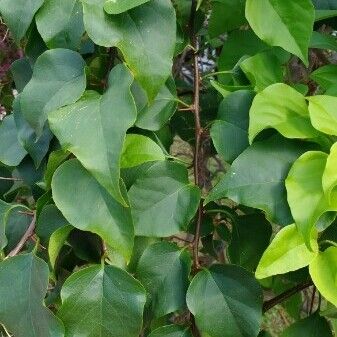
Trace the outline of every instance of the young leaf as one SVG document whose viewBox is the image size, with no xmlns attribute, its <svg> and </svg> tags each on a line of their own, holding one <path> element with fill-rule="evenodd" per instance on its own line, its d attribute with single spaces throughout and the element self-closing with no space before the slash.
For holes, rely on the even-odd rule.
<svg viewBox="0 0 337 337">
<path fill-rule="evenodd" d="M 311 237 L 313 228 L 317 226 L 321 229 L 327 227 L 333 221 L 336 216 L 336 212 L 328 213 L 325 212 L 337 211 L 337 199 L 333 200 L 332 204 L 330 205 L 327 197 L 325 196 L 322 185 L 322 179 L 328 155 L 322 152 L 314 151 L 309 151 L 302 155 L 293 165 L 289 172 L 286 182 L 286 186 L 288 198 L 288 202 L 297 227 L 299 231 L 303 236 L 305 242 L 308 248 L 311 248 Z"/>
<path fill-rule="evenodd" d="M 213 123 L 210 132 L 213 143 L 219 155 L 226 161 L 231 162 L 249 146 L 248 137 L 249 114 L 249 110 L 254 97 L 254 92 L 249 90 L 240 90 L 230 94 L 224 98 L 219 107 L 218 114 L 218 120 Z"/>
<path fill-rule="evenodd" d="M 337 101 L 337 97 L 330 96 L 324 95 L 319 95 L 308 98 L 309 104 L 309 111 L 312 125 L 318 130 L 324 133 L 331 135 L 337 135 L 337 113 L 335 108 Z"/>
<path fill-rule="evenodd" d="M 302 236 L 298 231 L 295 224 L 292 224 L 281 229 L 277 234 L 263 255 L 260 261 L 255 274 L 256 278 L 261 279 L 275 275 L 288 273 L 288 272 L 297 270 L 306 266 L 313 260 L 318 253 L 317 234 L 316 230 L 310 241 L 310 244 L 314 251 L 309 251 Z"/>
<path fill-rule="evenodd" d="M 101 96 L 94 92 L 88 92 L 77 102 L 55 111 L 49 114 L 49 122 L 51 129 L 58 139 L 64 149 L 75 154 L 84 167 L 89 170 L 102 186 L 119 202 L 126 206 L 126 203 L 121 193 L 119 185 L 120 175 L 120 163 L 123 146 L 127 130 L 133 125 L 136 119 L 136 107 L 130 89 L 133 79 L 129 70 L 123 65 L 117 65 L 111 72 L 109 78 L 109 89 Z"/>
<path fill-rule="evenodd" d="M 308 49 L 313 27 L 315 16 L 314 6 L 310 0 L 298 0 L 295 2 L 291 0 L 247 0 L 246 5 L 246 17 L 251 27 L 260 39 L 273 46 L 279 46 L 300 58 L 308 66 Z M 302 17 L 298 21 L 298 15 Z"/>
<path fill-rule="evenodd" d="M 53 177 L 52 184 L 53 198 L 57 206 L 71 225 L 81 230 L 93 232 L 101 236 L 104 241 L 129 260 L 132 251 L 134 231 L 129 207 L 124 207 L 112 198 L 83 167 L 77 160 L 70 160 L 61 165 L 56 171 Z M 122 190 L 125 189 L 122 185 Z"/>
<path fill-rule="evenodd" d="M 20 102 L 23 116 L 35 131 L 38 137 L 41 136 L 47 117 L 48 113 L 65 105 L 75 102 L 84 92 L 86 85 L 86 78 L 84 70 L 85 63 L 80 54 L 66 49 L 53 49 L 45 52 L 38 58 L 35 64 L 32 78 L 26 86 L 21 94 Z"/>
<path fill-rule="evenodd" d="M 13 115 L 8 115 L 10 116 L 6 116 L 0 124 L 0 162 L 6 165 L 11 166 L 17 166 L 22 160 L 26 156 L 27 152 L 25 150 L 19 142 L 18 138 L 18 134 Z"/>
<path fill-rule="evenodd" d="M 152 332 L 149 336 L 150 337 L 192 337 L 192 334 L 189 328 L 184 327 L 176 325 L 167 325 L 169 326 L 165 326 L 158 328 Z"/>
<path fill-rule="evenodd" d="M 132 214 L 134 222 L 136 235 L 144 236 L 165 237 L 176 234 L 181 231 L 185 230 L 189 222 L 195 214 L 200 200 L 200 190 L 195 186 L 189 183 L 187 169 L 183 166 L 174 162 L 166 162 L 159 162 L 151 166 L 144 174 L 139 177 L 129 191 L 129 196 Z"/>
<path fill-rule="evenodd" d="M 296 322 L 284 330 L 280 337 L 309 337 L 307 336 L 314 337 L 333 337 L 331 329 L 327 320 L 319 315 L 319 312 L 312 315 L 301 320 Z"/>
<path fill-rule="evenodd" d="M 186 308 L 186 293 L 189 282 L 188 278 L 191 270 L 191 259 L 187 250 L 182 250 L 172 243 L 162 241 L 151 245 L 145 250 L 139 261 L 136 274 L 138 278 L 150 295 L 149 300 L 151 311 L 156 319 L 173 312 Z"/>
<path fill-rule="evenodd" d="M 145 291 L 141 284 L 126 272 L 113 266 L 95 265 L 86 268 L 74 273 L 67 279 L 62 288 L 61 293 L 62 305 L 58 313 L 65 326 L 66 337 L 78 336 L 85 337 L 135 337 L 139 335 L 141 330 L 143 318 L 143 311 L 146 299 Z"/>
<path fill-rule="evenodd" d="M 189 309 L 194 316 L 198 328 L 203 335 L 211 337 L 250 337 L 258 335 L 262 318 L 262 291 L 259 285 L 252 275 L 240 267 L 232 265 L 214 265 L 208 270 L 204 269 L 195 276 L 190 285 L 187 295 L 187 304 Z"/>
<path fill-rule="evenodd" d="M 333 198 L 335 198 L 336 194 L 334 190 L 337 185 L 337 174 L 336 170 L 337 164 L 337 143 L 336 143 L 330 148 L 330 153 L 327 159 L 322 179 L 322 184 L 325 196 L 327 197 L 329 204 L 330 204 L 334 203 Z"/>
<path fill-rule="evenodd" d="M 260 209 L 266 212 L 267 219 L 282 225 L 286 225 L 292 223 L 293 221 L 286 198 L 285 179 L 292 164 L 305 150 L 304 144 L 293 142 L 277 136 L 265 141 L 255 143 L 244 151 L 233 163 L 230 169 L 215 187 L 211 191 L 206 199 L 206 203 L 222 198 L 227 197 L 238 203 L 243 205 Z"/>
<path fill-rule="evenodd" d="M 44 306 L 43 302 L 48 286 L 48 273 L 49 275 L 48 265 L 41 259 L 32 254 L 14 256 L 0 263 L 0 296 L 1 300 L 0 305 L 0 321 L 17 337 L 64 337 L 64 329 L 61 322 L 53 315 L 51 311 Z"/>
<path fill-rule="evenodd" d="M 17 1 L 9 0 L 0 0 L 0 12 L 6 24 L 9 28 L 13 36 L 17 43 L 22 39 L 30 25 L 33 19 L 35 14 L 41 6 L 45 0 L 15 0 Z"/>
<path fill-rule="evenodd" d="M 107 15 L 103 8 L 105 0 L 83 0 L 84 17 L 84 21 L 87 33 L 94 42 L 101 46 L 110 47 L 115 46 L 119 48 L 123 54 L 126 62 L 135 75 L 135 77 L 145 90 L 150 100 L 152 102 L 162 86 L 170 75 L 175 45 L 176 35 L 176 24 L 174 8 L 169 0 L 153 0 L 146 3 L 120 15 Z"/>
<path fill-rule="evenodd" d="M 337 247 L 328 247 L 324 252 L 320 252 L 312 262 L 310 263 L 309 268 L 310 275 L 315 285 L 320 293 L 330 302 L 335 306 L 337 306 L 336 278 L 337 276 Z"/>
<path fill-rule="evenodd" d="M 151 138 L 136 134 L 128 134 L 126 137 L 123 148 L 121 159 L 121 168 L 128 168 L 137 166 L 147 162 L 165 160 L 165 156 L 162 150 L 158 144 L 154 142 Z"/>
<path fill-rule="evenodd" d="M 311 124 L 306 101 L 304 96 L 294 89 L 286 84 L 278 83 L 268 87 L 256 95 L 252 104 L 250 111 L 249 138 L 251 144 L 255 138 L 263 129 L 274 128 L 285 137 L 290 138 L 298 138 L 302 139 L 309 138 L 314 138 L 318 136 L 318 133 Z"/>
<path fill-rule="evenodd" d="M 84 32 L 82 6 L 79 0 L 69 0 L 65 1 L 61 0 L 45 0 L 43 5 L 36 15 L 36 22 L 37 28 L 44 41 L 50 49 L 55 48 L 64 48 L 76 50 L 80 44 L 81 38 Z"/>
<path fill-rule="evenodd" d="M 104 10 L 109 14 L 120 14 L 129 10 L 133 8 L 141 5 L 149 1 L 150 0 L 106 0 L 104 4 Z"/>
<path fill-rule="evenodd" d="M 70 225 L 66 225 L 64 226 L 59 228 L 51 235 L 48 246 L 48 252 L 50 263 L 52 268 L 54 268 L 58 256 L 61 249 L 68 237 L 70 233 L 74 228 L 74 227 Z"/>
</svg>

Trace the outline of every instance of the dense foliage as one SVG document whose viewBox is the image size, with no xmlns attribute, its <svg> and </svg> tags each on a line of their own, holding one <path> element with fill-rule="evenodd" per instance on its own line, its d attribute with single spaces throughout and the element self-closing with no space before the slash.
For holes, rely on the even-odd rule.
<svg viewBox="0 0 337 337">
<path fill-rule="evenodd" d="M 330 337 L 337 331 L 337 0 L 0 0 L 1 27 L 0 56 L 0 335 L 20 337 L 294 337 Z M 276 309 L 284 322 L 279 332 L 271 329 L 267 313 Z"/>
</svg>

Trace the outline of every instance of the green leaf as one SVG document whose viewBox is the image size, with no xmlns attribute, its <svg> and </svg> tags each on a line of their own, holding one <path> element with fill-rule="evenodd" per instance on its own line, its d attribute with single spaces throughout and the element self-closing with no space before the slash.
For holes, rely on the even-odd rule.
<svg viewBox="0 0 337 337">
<path fill-rule="evenodd" d="M 165 160 L 165 156 L 162 150 L 158 144 L 154 142 L 151 138 L 136 134 L 128 134 L 125 140 L 121 160 L 121 168 L 128 168 L 137 166 L 147 162 Z"/>
<path fill-rule="evenodd" d="M 16 166 L 20 163 L 27 153 L 18 140 L 18 135 L 13 115 L 9 115 L 3 119 L 0 125 L 0 162 L 6 165 L 11 166 Z"/>
<path fill-rule="evenodd" d="M 169 326 L 165 326 L 158 328 L 152 332 L 149 336 L 150 337 L 192 337 L 192 334 L 189 328 L 184 327 L 176 325 L 167 325 Z"/>
<path fill-rule="evenodd" d="M 36 136 L 34 130 L 24 118 L 21 109 L 20 96 L 17 96 L 13 104 L 13 113 L 16 126 L 18 134 L 18 139 L 23 148 L 26 150 L 33 160 L 36 167 L 39 167 L 43 159 L 47 153 L 49 149 L 49 145 L 51 140 L 53 136 L 49 129 L 47 125 L 44 128 L 41 135 L 37 141 Z"/>
<path fill-rule="evenodd" d="M 210 193 L 206 199 L 206 203 L 226 197 L 231 199 L 236 202 L 243 205 L 260 209 L 266 212 L 267 219 L 282 225 L 286 225 L 293 222 L 288 204 L 286 198 L 286 191 L 284 182 L 292 163 L 305 151 L 305 145 L 287 140 L 280 137 L 274 137 L 270 139 L 262 142 L 257 142 L 245 150 L 233 163 L 231 168 Z"/>
<path fill-rule="evenodd" d="M 138 278 L 149 294 L 149 300 L 151 311 L 156 319 L 173 312 L 186 308 L 186 293 L 189 283 L 188 279 L 191 268 L 191 260 L 190 255 L 186 249 L 181 250 L 173 243 L 162 241 L 151 245 L 145 250 L 139 261 L 136 274 Z"/>
<path fill-rule="evenodd" d="M 2 200 L 0 200 L 0 250 L 2 250 L 7 244 L 8 240 L 7 240 L 5 232 L 7 219 L 8 214 L 12 208 L 14 206 L 12 205 L 7 203 Z"/>
<path fill-rule="evenodd" d="M 246 17 L 251 27 L 260 39 L 273 46 L 279 46 L 297 56 L 308 66 L 308 49 L 313 27 L 315 16 L 315 12 L 311 0 L 299 0 L 295 2 L 291 0 L 263 0 L 259 1 L 251 0 L 247 0 L 246 5 Z M 300 14 L 301 19 L 298 18 Z"/>
<path fill-rule="evenodd" d="M 83 167 L 77 160 L 70 160 L 61 165 L 56 171 L 53 177 L 52 184 L 53 198 L 56 205 L 61 211 L 70 224 L 81 230 L 88 231 L 98 234 L 109 245 L 129 260 L 132 250 L 134 233 L 132 222 L 130 208 L 124 207 L 112 198 Z M 122 189 L 127 196 L 125 189 L 122 185 Z"/>
<path fill-rule="evenodd" d="M 337 86 L 337 65 L 333 64 L 328 64 L 330 65 L 323 66 L 319 68 L 310 74 L 310 78 L 312 79 L 325 89 L 327 89 L 332 86 Z"/>
<path fill-rule="evenodd" d="M 331 329 L 327 320 L 319 315 L 319 312 L 312 315 L 296 322 L 284 330 L 280 337 L 333 337 Z"/>
<path fill-rule="evenodd" d="M 278 58 L 272 53 L 269 51 L 257 54 L 251 57 L 247 58 L 240 63 L 241 68 L 253 86 L 255 91 L 261 91 L 270 85 L 277 83 L 283 82 L 283 70 L 280 62 Z"/>
<path fill-rule="evenodd" d="M 310 240 L 310 244 L 313 249 L 313 251 L 308 250 L 302 235 L 298 231 L 295 224 L 292 224 L 281 229 L 277 234 L 263 255 L 258 266 L 255 274 L 256 278 L 261 279 L 280 274 L 284 274 L 307 266 L 315 257 L 318 253 L 317 234 L 316 230 Z"/>
<path fill-rule="evenodd" d="M 48 273 L 49 275 L 48 265 L 42 260 L 31 253 L 26 255 L 21 255 L 10 258 L 0 263 L 0 296 L 1 300 L 0 305 L 0 321 L 17 337 L 63 337 L 64 333 L 62 323 L 53 315 L 51 311 L 44 306 L 43 302 L 48 286 Z"/>
<path fill-rule="evenodd" d="M 106 0 L 104 4 L 104 10 L 109 14 L 120 14 L 129 10 L 133 8 L 141 5 L 149 1 L 150 0 Z"/>
<path fill-rule="evenodd" d="M 21 94 L 21 109 L 23 116 L 35 131 L 37 136 L 41 136 L 47 117 L 48 113 L 62 106 L 75 102 L 84 92 L 86 85 L 86 78 L 84 70 L 85 63 L 80 54 L 66 49 L 55 49 L 44 52 L 38 59 L 35 64 L 32 79 L 26 86 Z"/>
<path fill-rule="evenodd" d="M 45 0 L 43 5 L 36 16 L 36 22 L 37 28 L 43 39 L 49 48 L 64 48 L 76 50 L 80 44 L 81 38 L 84 32 L 82 6 L 79 0 L 69 0 L 65 1 L 61 0 Z"/>
<path fill-rule="evenodd" d="M 64 217 L 58 208 L 54 204 L 50 204 L 43 207 L 37 219 L 36 227 L 35 231 L 41 241 L 42 245 L 47 246 L 50 238 L 52 234 L 60 228 L 64 227 L 64 226 L 68 225 L 68 221 Z"/>
<path fill-rule="evenodd" d="M 267 45 L 256 36 L 252 30 L 236 30 L 229 34 L 228 38 L 222 49 L 221 53 L 219 57 L 218 62 L 219 71 L 231 70 L 238 62 L 243 56 L 248 55 L 252 56 L 256 54 L 265 50 L 270 49 L 268 45 Z"/>
<path fill-rule="evenodd" d="M 237 217 L 233 225 L 232 236 L 227 252 L 231 263 L 241 266 L 250 271 L 254 271 L 256 268 L 262 255 L 269 243 L 272 232 L 272 227 L 262 214 L 253 214 Z M 252 233 L 256 234 L 254 240 L 252 240 Z"/>
<path fill-rule="evenodd" d="M 25 34 L 31 23 L 33 19 L 35 14 L 42 5 L 45 0 L 15 0 L 17 1 L 9 0 L 0 0 L 0 12 L 6 24 L 9 28 L 15 40 L 19 43 L 22 38 Z"/>
<path fill-rule="evenodd" d="M 125 205 L 127 204 L 121 193 L 119 185 L 120 175 L 120 163 L 123 146 L 127 130 L 133 125 L 136 119 L 136 109 L 130 89 L 133 79 L 128 69 L 123 65 L 119 65 L 112 69 L 109 78 L 109 87 L 105 93 L 101 96 L 94 92 L 87 92 L 78 102 L 55 111 L 49 114 L 49 122 L 51 129 L 60 142 L 63 149 L 73 153 L 87 170 L 89 170 L 102 186 L 119 202 Z"/>
<path fill-rule="evenodd" d="M 252 143 L 255 137 L 263 130 L 269 128 L 274 128 L 285 137 L 290 138 L 314 138 L 318 136 L 318 132 L 313 127 L 310 121 L 309 114 L 305 97 L 296 90 L 286 84 L 278 83 L 268 87 L 256 95 L 252 104 L 250 111 L 249 138 L 250 143 Z"/>
<path fill-rule="evenodd" d="M 245 14 L 245 4 L 246 0 L 240 0 L 236 1 L 228 0 L 212 0 L 212 10 L 209 22 L 208 30 L 211 37 L 216 37 L 228 31 L 238 28 L 246 23 Z"/>
<path fill-rule="evenodd" d="M 45 170 L 44 179 L 45 184 L 47 189 L 51 189 L 51 185 L 52 177 L 56 169 L 69 157 L 70 153 L 61 149 L 51 152 L 48 159 L 47 166 Z"/>
<path fill-rule="evenodd" d="M 199 204 L 200 198 L 200 190 L 195 186 L 189 183 L 187 169 L 183 166 L 174 162 L 169 162 L 165 161 L 154 164 L 143 174 L 139 177 L 129 191 L 129 196 L 132 214 L 134 222 L 136 235 L 144 236 L 165 237 L 173 235 L 185 230 L 189 222 L 195 214 Z"/>
<path fill-rule="evenodd" d="M 15 83 L 15 86 L 19 93 L 23 90 L 26 85 L 30 80 L 33 72 L 30 64 L 28 58 L 25 57 L 14 61 L 11 65 L 10 69 Z"/>
<path fill-rule="evenodd" d="M 320 293 L 330 302 L 335 306 L 337 306 L 336 278 L 337 276 L 337 247 L 328 247 L 324 252 L 320 252 L 312 262 L 310 263 L 309 268 L 310 275 L 315 285 Z"/>
<path fill-rule="evenodd" d="M 142 327 L 143 311 L 146 299 L 145 291 L 141 284 L 126 272 L 113 266 L 95 265 L 74 273 L 67 279 L 63 286 L 61 291 L 62 305 L 58 313 L 58 315 L 64 323 L 66 332 L 65 337 L 73 337 L 77 336 L 86 337 L 135 337 L 139 335 Z"/>
<path fill-rule="evenodd" d="M 139 128 L 154 131 L 161 129 L 169 120 L 175 112 L 177 107 L 176 90 L 175 85 L 173 80 L 168 82 L 168 84 L 163 86 L 160 90 L 154 101 L 151 105 L 145 105 L 138 113 L 136 124 Z"/>
<path fill-rule="evenodd" d="M 85 28 L 90 38 L 98 45 L 108 47 L 116 46 L 121 50 L 128 65 L 134 74 L 136 79 L 146 91 L 151 102 L 154 99 L 164 84 L 171 73 L 172 59 L 174 53 L 176 36 L 176 27 L 175 12 L 170 0 L 153 0 L 119 15 L 107 15 L 103 8 L 105 0 L 83 0 Z"/>
<path fill-rule="evenodd" d="M 316 10 L 315 13 L 315 22 L 327 19 L 332 18 L 336 16 L 337 16 L 337 10 Z"/>
<path fill-rule="evenodd" d="M 322 49 L 326 49 L 330 50 L 337 51 L 337 40 L 334 36 L 326 34 L 313 31 L 312 37 L 310 43 L 310 48 Z"/>
<path fill-rule="evenodd" d="M 325 168 L 328 155 L 325 153 L 317 151 L 309 151 L 302 155 L 293 165 L 289 172 L 286 182 L 286 186 L 288 197 L 288 202 L 297 227 L 299 231 L 302 235 L 307 246 L 312 248 L 310 242 L 313 229 L 316 225 L 319 229 L 325 228 L 333 221 L 336 216 L 335 212 L 330 211 L 337 211 L 337 199 L 334 198 L 333 203 L 330 205 L 327 198 L 324 193 L 322 185 L 322 178 Z"/>
<path fill-rule="evenodd" d="M 217 152 L 225 161 L 232 162 L 244 150 L 249 146 L 248 137 L 249 114 L 249 110 L 254 97 L 254 92 L 247 90 L 240 90 L 230 94 L 224 98 L 219 107 L 218 114 L 218 120 L 214 122 L 211 128 L 210 133 L 213 143 Z"/>
<path fill-rule="evenodd" d="M 318 130 L 324 133 L 331 135 L 337 135 L 337 114 L 336 109 L 337 97 L 330 96 L 324 95 L 316 95 L 318 96 L 308 97 L 309 105 L 309 111 L 312 125 Z"/>
<path fill-rule="evenodd" d="M 70 233 L 73 229 L 73 226 L 69 225 L 65 225 L 65 226 L 59 228 L 54 232 L 53 233 L 50 238 L 48 248 L 48 253 L 51 266 L 54 268 L 57 259 L 60 251 L 68 237 Z"/>
<path fill-rule="evenodd" d="M 214 265 L 208 270 L 204 269 L 197 274 L 192 281 L 188 290 L 187 297 L 187 304 L 189 309 L 194 316 L 198 328 L 204 336 L 211 337 L 252 337 L 258 335 L 262 318 L 262 291 L 259 285 L 252 275 L 240 267 L 232 265 Z"/>
</svg>

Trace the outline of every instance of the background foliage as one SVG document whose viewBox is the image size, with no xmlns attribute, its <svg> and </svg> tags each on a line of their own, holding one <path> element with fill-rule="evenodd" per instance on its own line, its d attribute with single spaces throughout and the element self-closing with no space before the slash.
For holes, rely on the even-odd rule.
<svg viewBox="0 0 337 337">
<path fill-rule="evenodd" d="M 0 333 L 4 336 L 27 337 L 166 337 L 203 337 L 334 336 L 337 328 L 337 49 L 337 1 L 312 0 L 0 0 L 1 25 L 0 41 Z"/>
</svg>

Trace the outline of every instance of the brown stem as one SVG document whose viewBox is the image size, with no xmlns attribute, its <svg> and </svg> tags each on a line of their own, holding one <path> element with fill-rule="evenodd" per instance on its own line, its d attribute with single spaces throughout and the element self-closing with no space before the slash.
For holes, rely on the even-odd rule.
<svg viewBox="0 0 337 337">
<path fill-rule="evenodd" d="M 12 257 L 17 255 L 21 250 L 27 241 L 33 234 L 35 229 L 36 223 L 36 212 L 34 212 L 33 218 L 29 226 L 17 245 L 16 246 L 8 255 L 7 257 Z"/>
<path fill-rule="evenodd" d="M 311 300 L 309 311 L 308 313 L 311 315 L 312 314 L 315 300 L 316 291 L 316 287 L 314 285 L 313 290 Z"/>
<path fill-rule="evenodd" d="M 306 282 L 299 284 L 292 288 L 287 290 L 279 295 L 263 303 L 263 312 L 265 312 L 269 310 L 278 304 L 279 304 L 286 300 L 297 293 L 313 285 L 313 283 L 311 280 Z"/>
<path fill-rule="evenodd" d="M 192 47 L 194 52 L 193 57 L 193 62 L 194 66 L 193 73 L 194 82 L 193 95 L 193 110 L 195 118 L 195 139 L 194 162 L 194 174 L 195 184 L 201 188 L 202 183 L 200 177 L 200 165 L 203 160 L 200 147 L 201 142 L 202 130 L 200 120 L 200 84 L 199 61 L 198 53 L 199 43 L 195 30 L 196 0 L 192 0 L 190 19 L 189 25 L 190 33 L 190 38 Z M 203 207 L 202 202 L 200 202 L 198 210 L 194 242 L 193 251 L 193 262 L 195 270 L 200 268 L 198 256 L 199 252 L 200 230 L 203 212 Z"/>
</svg>

